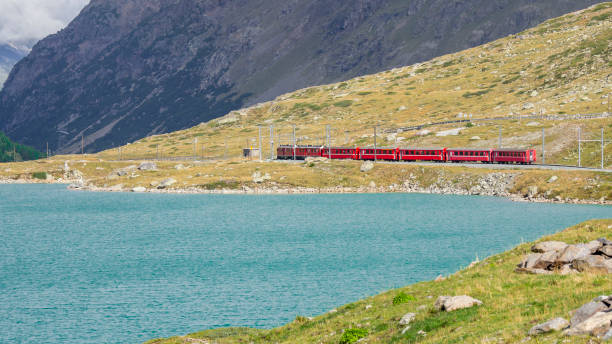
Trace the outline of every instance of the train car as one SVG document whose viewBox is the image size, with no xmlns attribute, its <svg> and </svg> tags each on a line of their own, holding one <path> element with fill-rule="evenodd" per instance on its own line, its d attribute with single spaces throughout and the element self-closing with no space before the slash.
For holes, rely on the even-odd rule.
<svg viewBox="0 0 612 344">
<path fill-rule="evenodd" d="M 433 161 L 442 162 L 446 161 L 447 149 L 445 148 L 402 148 L 398 150 L 399 155 L 397 160 L 404 161 Z"/>
<path fill-rule="evenodd" d="M 334 159 L 355 159 L 357 155 L 357 149 L 348 147 L 330 147 L 332 148 L 323 147 L 321 150 L 321 156 L 324 157 Z"/>
<path fill-rule="evenodd" d="M 451 162 L 473 162 L 492 163 L 492 157 L 493 149 L 472 149 L 464 148 L 466 149 L 456 148 L 448 148 L 446 155 L 446 161 Z"/>
<path fill-rule="evenodd" d="M 320 157 L 322 149 L 320 146 L 295 146 L 295 153 L 293 145 L 282 145 L 277 148 L 277 159 L 282 160 L 304 160 L 308 157 Z"/>
<path fill-rule="evenodd" d="M 492 152 L 492 159 L 494 163 L 507 164 L 513 163 L 516 164 L 531 164 L 536 162 L 536 149 L 493 149 Z"/>
<path fill-rule="evenodd" d="M 357 160 L 381 160 L 396 161 L 398 160 L 399 152 L 399 148 L 380 148 L 367 147 L 363 148 L 357 148 Z"/>
</svg>

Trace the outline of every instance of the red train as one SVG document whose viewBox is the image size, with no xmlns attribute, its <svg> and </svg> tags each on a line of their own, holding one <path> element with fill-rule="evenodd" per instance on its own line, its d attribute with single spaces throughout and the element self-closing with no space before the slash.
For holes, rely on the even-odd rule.
<svg viewBox="0 0 612 344">
<path fill-rule="evenodd" d="M 378 148 L 364 147 L 335 147 L 313 146 L 300 146 L 282 145 L 277 148 L 277 159 L 284 160 L 303 160 L 309 157 L 324 157 L 334 159 L 369 160 L 398 161 L 422 161 L 445 162 L 471 162 L 509 164 L 531 164 L 536 162 L 536 149 L 480 149 L 458 148 L 400 148 L 382 147 Z"/>
</svg>

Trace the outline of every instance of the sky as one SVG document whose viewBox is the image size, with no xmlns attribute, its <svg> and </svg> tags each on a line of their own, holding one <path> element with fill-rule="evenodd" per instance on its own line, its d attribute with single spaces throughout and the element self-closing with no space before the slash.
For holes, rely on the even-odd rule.
<svg viewBox="0 0 612 344">
<path fill-rule="evenodd" d="M 34 43 L 50 34 L 55 33 L 68 24 L 90 0 L 0 0 L 0 44 L 5 44 L 9 43 L 20 45 L 24 44 L 29 45 Z"/>
</svg>

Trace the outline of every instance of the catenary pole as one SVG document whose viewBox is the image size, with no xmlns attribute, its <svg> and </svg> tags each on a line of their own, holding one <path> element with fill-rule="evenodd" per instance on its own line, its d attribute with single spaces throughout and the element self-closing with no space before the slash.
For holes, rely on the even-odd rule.
<svg viewBox="0 0 612 344">
<path fill-rule="evenodd" d="M 602 126 L 601 131 L 601 169 L 604 169 L 604 129 Z"/>
<path fill-rule="evenodd" d="M 259 157 L 260 163 L 263 159 L 262 146 L 262 141 L 261 126 L 258 126 L 259 138 Z"/>
<path fill-rule="evenodd" d="M 376 163 L 377 159 L 377 126 L 374 126 L 374 160 Z"/>
<path fill-rule="evenodd" d="M 581 129 L 582 128 L 578 127 L 578 167 L 581 167 Z"/>
<path fill-rule="evenodd" d="M 545 156 L 545 132 L 543 127 L 542 130 L 542 164 L 544 164 L 546 163 Z"/>
</svg>

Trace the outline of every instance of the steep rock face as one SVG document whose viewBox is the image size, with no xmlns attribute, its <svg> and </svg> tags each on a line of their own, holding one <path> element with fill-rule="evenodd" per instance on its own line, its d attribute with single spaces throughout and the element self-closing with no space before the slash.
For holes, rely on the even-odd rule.
<svg viewBox="0 0 612 344">
<path fill-rule="evenodd" d="M 0 44 L 0 90 L 8 77 L 10 71 L 15 64 L 22 58 L 27 54 L 27 52 L 17 47 L 13 46 L 9 44 Z"/>
<path fill-rule="evenodd" d="M 458 1 L 436 0 L 339 0 L 335 1 L 214 0 L 93 0 L 66 29 L 39 42 L 28 56 L 15 66 L 0 95 L 0 129 L 23 142 L 38 147 L 47 142 L 58 152 L 80 151 L 81 135 L 85 138 L 87 152 L 129 142 L 147 135 L 181 129 L 222 115 L 234 109 L 273 98 L 283 93 L 311 85 L 331 82 L 413 63 L 480 44 L 530 27 L 548 18 L 601 2 L 596 0 L 470 0 Z"/>
</svg>

